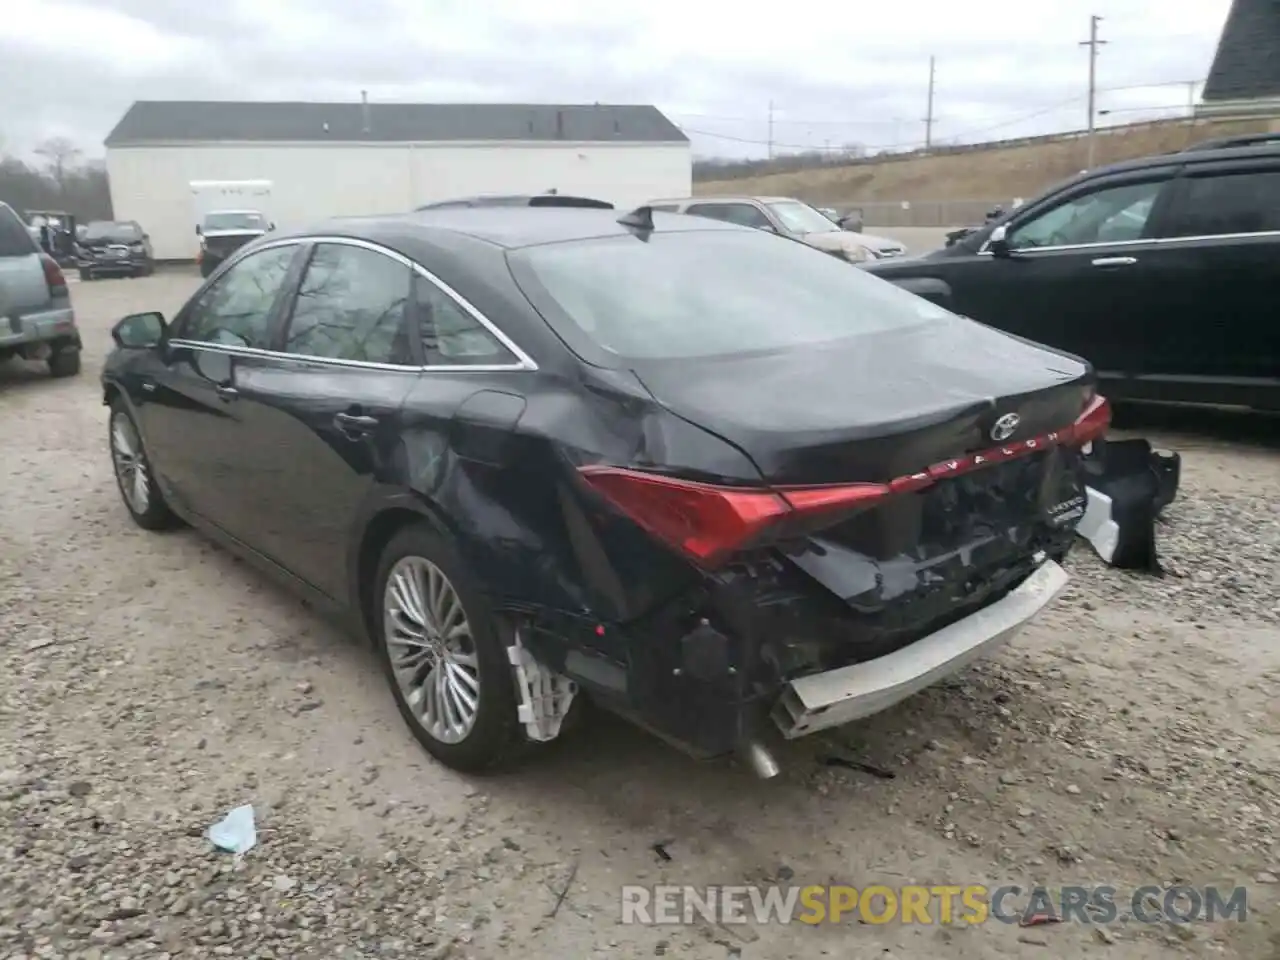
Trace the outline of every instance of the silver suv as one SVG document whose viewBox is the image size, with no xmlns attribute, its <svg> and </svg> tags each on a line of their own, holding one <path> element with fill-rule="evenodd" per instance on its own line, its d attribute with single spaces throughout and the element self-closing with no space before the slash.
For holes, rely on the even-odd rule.
<svg viewBox="0 0 1280 960">
<path fill-rule="evenodd" d="M 80 371 L 81 341 L 64 274 L 56 262 L 41 250 L 22 221 L 10 206 L 0 201 L 0 362 L 14 356 L 47 362 L 51 375 L 57 377 L 73 376 Z"/>
<path fill-rule="evenodd" d="M 895 240 L 843 229 L 817 209 L 793 197 L 703 196 L 695 198 L 655 200 L 646 205 L 657 211 L 676 212 L 707 217 L 765 230 L 794 239 L 853 262 L 886 259 L 905 255 L 906 247 Z"/>
</svg>

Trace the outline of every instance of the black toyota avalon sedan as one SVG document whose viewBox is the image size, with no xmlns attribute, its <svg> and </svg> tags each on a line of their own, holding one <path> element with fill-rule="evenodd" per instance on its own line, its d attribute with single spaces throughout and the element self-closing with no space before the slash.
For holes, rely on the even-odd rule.
<svg viewBox="0 0 1280 960">
<path fill-rule="evenodd" d="M 519 746 L 556 738 L 575 706 L 586 701 L 626 716 L 700 757 L 743 752 L 763 776 L 778 770 L 769 742 L 806 735 L 880 711 L 994 648 L 1051 602 L 1067 580 L 1060 565 L 1084 508 L 1081 451 L 1106 430 L 1109 414 L 1086 362 L 972 322 L 816 250 L 752 229 L 642 209 L 472 208 L 337 222 L 256 241 L 233 254 L 171 319 L 151 312 L 122 318 L 102 377 L 112 457 L 124 504 L 138 525 L 155 530 L 184 521 L 338 613 L 376 646 L 400 710 L 422 744 L 443 763 L 471 771 L 495 766 Z"/>
</svg>

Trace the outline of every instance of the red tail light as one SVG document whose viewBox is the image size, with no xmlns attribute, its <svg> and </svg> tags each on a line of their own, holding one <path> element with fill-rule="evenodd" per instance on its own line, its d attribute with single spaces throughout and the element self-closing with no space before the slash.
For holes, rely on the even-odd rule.
<svg viewBox="0 0 1280 960">
<path fill-rule="evenodd" d="M 68 295 L 67 283 L 61 268 L 53 258 L 47 254 L 41 254 L 41 261 L 47 286 L 52 297 L 62 297 Z"/>
<path fill-rule="evenodd" d="M 587 466 L 579 470 L 588 484 L 641 527 L 705 567 L 714 566 L 726 557 L 759 541 L 772 526 L 795 515 L 856 507 L 890 492 L 888 487 L 872 484 L 772 490 L 723 487 L 613 467 Z"/>
<path fill-rule="evenodd" d="M 587 484 L 643 529 L 681 552 L 703 567 L 712 568 L 733 554 L 757 544 L 782 528 L 824 514 L 861 509 L 887 497 L 920 491 L 941 480 L 1057 446 L 1082 446 L 1105 434 L 1112 414 L 1105 398 L 1093 396 L 1074 424 L 1057 431 L 935 464 L 919 472 L 896 478 L 886 484 L 869 483 L 764 489 L 717 486 L 628 469 L 595 465 L 578 468 Z"/>
<path fill-rule="evenodd" d="M 1082 446 L 1104 435 L 1110 425 L 1112 414 L 1110 404 L 1104 397 L 1095 394 L 1070 429 L 1069 438 L 1062 442 L 1076 446 Z"/>
</svg>

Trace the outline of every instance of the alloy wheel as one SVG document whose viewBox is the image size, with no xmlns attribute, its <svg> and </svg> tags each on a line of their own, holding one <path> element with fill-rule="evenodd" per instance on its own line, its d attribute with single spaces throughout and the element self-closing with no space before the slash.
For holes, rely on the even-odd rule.
<svg viewBox="0 0 1280 960">
<path fill-rule="evenodd" d="M 116 474 L 122 493 L 130 507 L 137 514 L 145 514 L 150 504 L 149 474 L 140 439 L 133 423 L 125 413 L 117 413 L 112 417 L 111 436 L 112 456 Z"/>
<path fill-rule="evenodd" d="M 470 624 L 456 589 L 440 568 L 424 557 L 410 556 L 400 559 L 389 572 L 383 598 L 383 632 L 388 656 L 398 688 L 419 724 L 433 738 L 444 744 L 455 744 L 465 740 L 474 728 L 479 711 L 481 694 L 478 658 Z"/>
</svg>

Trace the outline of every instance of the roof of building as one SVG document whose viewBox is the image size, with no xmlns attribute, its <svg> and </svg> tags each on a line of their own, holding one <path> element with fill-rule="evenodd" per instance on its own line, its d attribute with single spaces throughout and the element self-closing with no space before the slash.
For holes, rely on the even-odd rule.
<svg viewBox="0 0 1280 960">
<path fill-rule="evenodd" d="M 540 141 L 688 143 L 688 137 L 653 105 L 452 104 L 427 104 L 187 101 L 135 101 L 105 140 L 107 147 L 158 142 L 217 142 L 221 141 L 308 142 Z"/>
<path fill-rule="evenodd" d="M 1280 97 L 1280 0 L 1233 0 L 1203 92 L 1203 98 L 1206 102 L 1245 100 Z"/>
</svg>

